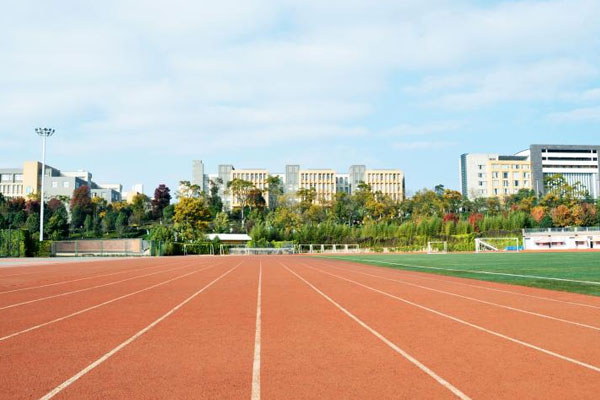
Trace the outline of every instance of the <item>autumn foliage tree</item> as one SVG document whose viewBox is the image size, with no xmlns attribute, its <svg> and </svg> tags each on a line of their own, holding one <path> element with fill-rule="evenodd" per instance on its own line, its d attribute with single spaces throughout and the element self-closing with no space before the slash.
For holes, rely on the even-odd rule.
<svg viewBox="0 0 600 400">
<path fill-rule="evenodd" d="M 171 198 L 170 190 L 165 184 L 161 184 L 154 190 L 154 197 L 151 202 L 152 212 L 154 218 L 158 218 L 162 217 L 163 210 L 170 204 Z"/>
</svg>

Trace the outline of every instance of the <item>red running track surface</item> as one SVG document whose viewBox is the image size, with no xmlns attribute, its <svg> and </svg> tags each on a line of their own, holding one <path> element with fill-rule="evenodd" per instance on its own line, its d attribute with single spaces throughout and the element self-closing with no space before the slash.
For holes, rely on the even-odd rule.
<svg viewBox="0 0 600 400">
<path fill-rule="evenodd" d="M 196 399 L 257 399 L 536 398 L 598 398 L 600 379 L 600 298 L 390 269 L 326 259 L 289 256 L 196 257 L 113 260 L 89 263 L 53 264 L 3 270 L 0 276 L 0 399 L 66 398 L 71 399 L 143 398 Z"/>
</svg>

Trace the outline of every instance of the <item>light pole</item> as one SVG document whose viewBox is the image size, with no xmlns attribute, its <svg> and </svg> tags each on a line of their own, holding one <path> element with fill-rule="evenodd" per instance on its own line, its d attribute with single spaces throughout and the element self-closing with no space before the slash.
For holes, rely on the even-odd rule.
<svg viewBox="0 0 600 400">
<path fill-rule="evenodd" d="M 55 132 L 55 130 L 50 128 L 36 128 L 35 130 L 38 135 L 42 137 L 42 180 L 41 185 L 40 208 L 40 234 L 39 241 L 42 242 L 44 237 L 44 200 L 45 178 L 45 164 L 46 142 L 46 138 L 52 136 Z"/>
</svg>

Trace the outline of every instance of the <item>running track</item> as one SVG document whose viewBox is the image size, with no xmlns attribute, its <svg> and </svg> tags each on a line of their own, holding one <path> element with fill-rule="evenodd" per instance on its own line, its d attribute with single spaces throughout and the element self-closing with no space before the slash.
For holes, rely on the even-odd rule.
<svg viewBox="0 0 600 400">
<path fill-rule="evenodd" d="M 560 398 L 597 399 L 600 392 L 600 298 L 377 267 L 335 260 L 289 256 L 128 259 L 4 268 L 0 269 L 0 399 L 117 399 L 313 399 L 482 398 L 539 399 Z"/>
</svg>

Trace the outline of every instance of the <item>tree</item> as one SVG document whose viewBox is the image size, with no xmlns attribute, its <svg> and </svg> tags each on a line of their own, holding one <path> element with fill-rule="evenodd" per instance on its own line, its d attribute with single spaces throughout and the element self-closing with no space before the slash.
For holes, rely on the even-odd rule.
<svg viewBox="0 0 600 400">
<path fill-rule="evenodd" d="M 52 240 L 58 240 L 63 239 L 67 237 L 69 233 L 69 228 L 68 217 L 66 209 L 61 202 L 61 206 L 56 208 L 52 214 L 44 228 L 45 228 L 47 237 Z"/>
<path fill-rule="evenodd" d="M 27 218 L 25 224 L 26 229 L 32 234 L 39 232 L 40 220 L 40 215 L 37 213 L 31 213 Z"/>
<path fill-rule="evenodd" d="M 245 222 L 244 213 L 244 209 L 248 204 L 249 197 L 251 192 L 255 188 L 252 182 L 237 178 L 236 178 L 228 182 L 227 186 L 237 203 L 239 203 L 241 207 L 241 214 L 242 224 L 246 223 Z"/>
<path fill-rule="evenodd" d="M 88 214 L 85 218 L 83 226 L 84 226 L 84 230 L 88 235 L 92 233 L 93 231 L 93 221 L 91 215 Z"/>
<path fill-rule="evenodd" d="M 87 215 L 91 215 L 93 212 L 93 206 L 91 200 L 89 187 L 87 185 L 83 185 L 73 191 L 72 197 L 70 202 L 71 212 L 71 223 L 74 228 L 81 228 Z"/>
<path fill-rule="evenodd" d="M 213 181 L 212 179 L 210 182 L 210 187 L 209 208 L 211 212 L 211 215 L 215 216 L 222 211 L 223 207 L 223 203 L 221 198 L 219 195 L 220 186 L 223 184 L 223 180 L 221 178 L 217 178 Z"/>
<path fill-rule="evenodd" d="M 268 190 L 269 208 L 274 209 L 277 207 L 280 195 L 282 196 L 284 192 L 283 187 L 283 182 L 279 176 L 268 176 L 266 181 L 267 183 Z"/>
<path fill-rule="evenodd" d="M 569 226 L 573 224 L 573 217 L 570 209 L 565 205 L 560 205 L 553 209 L 551 213 L 552 220 L 555 226 L 564 227 Z"/>
<path fill-rule="evenodd" d="M 139 193 L 132 198 L 131 205 L 131 209 L 132 213 L 131 218 L 133 224 L 137 225 L 141 225 L 145 222 L 147 213 L 149 209 L 150 199 L 145 194 Z"/>
<path fill-rule="evenodd" d="M 309 188 L 300 188 L 296 193 L 298 197 L 300 200 L 301 207 L 304 209 L 308 209 L 312 203 L 316 200 L 316 192 L 315 188 L 311 187 Z"/>
<path fill-rule="evenodd" d="M 213 221 L 213 229 L 212 227 L 213 232 L 218 233 L 225 233 L 229 232 L 229 219 L 227 213 L 223 212 L 218 212 Z"/>
<path fill-rule="evenodd" d="M 175 207 L 173 219 L 182 235 L 184 239 L 191 240 L 198 238 L 207 228 L 210 220 L 210 212 L 207 206 L 204 198 L 181 197 Z"/>
<path fill-rule="evenodd" d="M 531 211 L 531 215 L 534 220 L 539 224 L 546 215 L 546 208 L 542 206 L 535 206 Z"/>
<path fill-rule="evenodd" d="M 165 184 L 161 184 L 154 190 L 154 197 L 151 203 L 153 218 L 157 219 L 161 218 L 163 214 L 163 210 L 169 205 L 171 200 L 170 190 Z"/>
<path fill-rule="evenodd" d="M 128 218 L 127 214 L 123 211 L 120 211 L 118 215 L 115 222 L 115 228 L 118 234 L 118 235 L 122 237 L 127 229 L 128 223 Z"/>
</svg>

